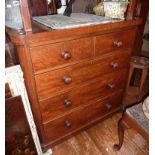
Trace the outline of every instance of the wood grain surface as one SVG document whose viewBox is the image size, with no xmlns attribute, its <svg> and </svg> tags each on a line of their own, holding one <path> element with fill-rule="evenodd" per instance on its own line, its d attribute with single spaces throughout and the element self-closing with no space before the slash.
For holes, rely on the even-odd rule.
<svg viewBox="0 0 155 155">
<path fill-rule="evenodd" d="M 92 56 L 93 56 L 93 45 L 92 38 L 85 38 L 83 39 L 75 40 L 71 41 L 58 43 L 35 47 L 31 48 L 30 50 L 34 71 L 38 71 L 42 69 L 46 69 L 50 67 L 50 68 L 63 65 L 64 64 L 69 64 L 73 62 L 78 61 L 89 58 Z M 70 55 L 71 56 L 67 59 L 66 59 L 62 56 L 63 52 L 65 53 L 69 53 Z"/>
<path fill-rule="evenodd" d="M 51 96 L 51 94 L 53 94 L 66 90 L 84 82 L 103 76 L 108 73 L 115 73 L 121 69 L 123 69 L 128 68 L 131 52 L 131 50 L 126 50 L 122 51 L 116 52 L 106 56 L 90 61 L 88 61 L 78 64 L 63 68 L 52 71 L 47 72 L 43 74 L 36 75 L 35 77 L 37 90 L 39 95 L 39 99 L 43 99 L 43 98 Z M 66 78 L 67 79 L 71 80 L 67 83 L 65 82 Z"/>
<path fill-rule="evenodd" d="M 118 77 L 119 71 L 117 75 L 117 77 L 110 77 L 110 76 L 114 76 L 114 74 L 110 74 L 108 77 L 107 75 L 106 78 L 93 81 L 92 82 L 87 84 L 88 85 L 84 85 L 77 87 L 73 88 L 73 89 L 55 96 L 48 99 L 40 102 L 40 107 L 42 114 L 43 122 L 48 121 L 56 117 L 61 114 L 63 114 L 69 110 L 73 110 L 72 109 L 90 102 L 96 100 L 101 97 L 105 97 L 112 93 L 124 88 L 125 84 L 126 73 L 126 69 L 125 72 L 120 74 Z M 67 107 L 64 105 L 64 101 L 67 100 L 71 102 L 71 103 L 70 107 Z M 115 85 L 112 89 L 108 87 L 108 84 L 111 83 Z"/>
<path fill-rule="evenodd" d="M 132 48 L 133 46 L 134 40 L 135 42 L 136 31 L 134 30 L 130 30 L 126 31 L 122 31 L 122 32 L 107 34 L 105 35 L 96 36 L 95 45 L 95 55 L 100 55 L 104 54 L 108 52 L 115 51 L 119 49 L 126 48 Z"/>
<path fill-rule="evenodd" d="M 117 151 L 117 152 L 113 150 L 113 145 L 118 142 L 117 127 L 118 120 L 121 118 L 121 113 L 117 113 L 110 118 L 84 131 L 60 144 L 53 147 L 52 146 L 53 154 L 54 155 L 104 155 L 148 155 L 149 153 L 149 149 L 148 144 L 142 136 L 134 130 L 130 129 L 125 132 L 125 137 L 123 145 L 120 151 Z"/>
<path fill-rule="evenodd" d="M 72 132 L 77 131 L 78 128 L 82 128 L 95 121 L 96 122 L 105 116 L 106 114 L 111 113 L 117 110 L 121 105 L 120 102 L 121 104 L 122 91 L 118 91 L 117 93 L 112 94 L 109 96 L 105 98 L 98 99 L 96 102 L 92 102 L 85 105 L 81 106 L 73 111 L 71 111 L 67 114 L 52 121 L 43 125 L 44 127 L 45 132 L 48 141 L 52 141 L 49 143 L 55 143 L 58 139 L 59 141 L 61 137 L 66 136 Z M 69 126 L 68 126 L 66 122 L 70 122 Z"/>
</svg>

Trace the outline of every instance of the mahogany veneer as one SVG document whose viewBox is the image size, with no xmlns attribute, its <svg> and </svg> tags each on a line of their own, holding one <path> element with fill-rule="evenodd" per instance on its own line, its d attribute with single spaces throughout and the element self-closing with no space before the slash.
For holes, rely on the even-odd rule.
<svg viewBox="0 0 155 155">
<path fill-rule="evenodd" d="M 92 81 L 87 84 L 80 85 L 79 87 L 75 87 L 69 90 L 64 93 L 60 93 L 60 94 L 46 100 L 41 101 L 40 104 L 40 105 L 42 112 L 43 119 L 45 122 L 51 120 L 55 117 L 57 117 L 65 113 L 63 112 L 67 112 L 72 109 L 83 105 L 90 102 L 94 101 L 102 97 L 104 97 L 111 93 L 116 92 L 116 91 L 121 89 L 124 87 L 126 76 L 126 69 L 125 71 L 119 72 L 116 74 L 112 74 L 114 73 L 109 74 L 104 77 L 97 80 Z M 65 102 L 70 102 L 70 105 L 69 105 Z"/>
<path fill-rule="evenodd" d="M 81 61 L 81 60 L 90 58 L 93 54 L 93 50 L 92 38 L 83 38 L 85 39 L 81 39 L 70 41 L 58 43 L 45 45 L 43 46 L 32 47 L 30 50 L 34 71 L 37 71 L 48 68 L 52 68 L 61 65 L 71 63 L 77 61 Z"/>
<path fill-rule="evenodd" d="M 114 51 L 120 49 L 127 48 L 131 48 L 133 46 L 135 34 L 136 30 L 131 29 L 131 31 L 129 28 L 129 30 L 113 33 L 108 34 L 104 35 L 100 35 L 96 37 L 95 44 L 96 46 L 95 51 L 96 55 L 100 55 L 104 54 L 108 52 Z"/>
<path fill-rule="evenodd" d="M 74 111 L 73 111 L 68 114 L 64 115 L 64 116 L 54 120 L 49 123 L 44 124 L 45 133 L 47 138 L 49 141 L 53 141 L 70 133 L 71 132 L 89 124 L 94 121 L 100 120 L 102 118 L 107 114 L 119 108 L 121 100 L 122 95 L 122 91 L 118 91 L 118 92 L 107 97 L 103 99 L 99 99 L 95 102 L 90 103 L 79 107 L 79 108 Z"/>
</svg>

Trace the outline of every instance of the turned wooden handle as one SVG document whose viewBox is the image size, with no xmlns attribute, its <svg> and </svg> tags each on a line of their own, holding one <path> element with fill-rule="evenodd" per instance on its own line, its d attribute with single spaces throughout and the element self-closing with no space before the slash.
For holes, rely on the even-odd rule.
<svg viewBox="0 0 155 155">
<path fill-rule="evenodd" d="M 64 103 L 65 107 L 69 107 L 73 104 L 72 103 L 70 100 L 66 99 L 65 98 Z"/>
<path fill-rule="evenodd" d="M 63 82 L 66 84 L 70 84 L 72 82 L 72 78 L 68 76 L 65 75 L 63 78 Z"/>
<path fill-rule="evenodd" d="M 72 125 L 71 121 L 67 121 L 69 120 L 65 121 L 65 124 L 66 128 L 71 128 L 72 126 Z"/>
<path fill-rule="evenodd" d="M 110 64 L 113 69 L 114 67 L 114 69 L 118 67 L 118 63 L 116 62 L 111 62 Z"/>
<path fill-rule="evenodd" d="M 114 46 L 119 48 L 120 47 L 123 45 L 122 41 L 117 41 L 117 40 L 113 42 Z"/>
<path fill-rule="evenodd" d="M 71 57 L 71 53 L 67 51 L 63 51 L 62 53 L 61 51 L 61 57 L 65 60 L 69 60 Z"/>
<path fill-rule="evenodd" d="M 108 104 L 105 104 L 106 108 L 109 110 L 111 110 L 112 106 L 110 103 L 106 103 Z"/>
<path fill-rule="evenodd" d="M 115 84 L 111 83 L 108 83 L 108 87 L 111 89 L 115 88 Z"/>
</svg>

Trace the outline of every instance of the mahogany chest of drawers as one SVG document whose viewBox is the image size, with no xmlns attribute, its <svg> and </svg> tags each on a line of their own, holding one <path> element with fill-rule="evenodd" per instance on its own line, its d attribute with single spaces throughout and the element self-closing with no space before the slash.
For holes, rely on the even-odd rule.
<svg viewBox="0 0 155 155">
<path fill-rule="evenodd" d="M 24 75 L 32 110 L 34 116 L 42 146 L 50 146 L 54 145 L 87 127 L 109 116 L 120 109 L 121 109 L 121 103 L 127 77 L 130 58 L 132 54 L 137 31 L 137 25 L 141 22 L 137 20 L 133 21 L 123 21 L 122 24 L 114 23 L 105 25 L 103 24 L 95 26 L 90 26 L 79 28 L 64 30 L 58 30 L 50 31 L 46 30 L 39 32 L 37 28 L 34 33 L 28 33 L 25 35 L 19 35 L 18 40 L 14 41 L 16 43 L 21 66 L 24 72 Z"/>
</svg>

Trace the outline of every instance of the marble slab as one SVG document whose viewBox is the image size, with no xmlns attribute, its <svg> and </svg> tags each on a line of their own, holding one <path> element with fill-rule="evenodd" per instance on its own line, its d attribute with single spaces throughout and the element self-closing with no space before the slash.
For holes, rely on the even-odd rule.
<svg viewBox="0 0 155 155">
<path fill-rule="evenodd" d="M 39 16 L 33 17 L 33 20 L 38 22 L 50 28 L 55 29 L 62 29 L 75 28 L 84 26 L 95 25 L 103 23 L 108 23 L 112 22 L 111 18 L 103 17 L 104 16 L 99 16 L 91 14 L 81 13 L 72 13 L 70 17 L 61 15 L 62 14 L 56 15 Z"/>
<path fill-rule="evenodd" d="M 15 29 L 19 30 L 23 29 L 22 16 L 21 18 L 20 7 L 20 1 L 18 0 L 5 0 L 5 26 Z"/>
</svg>

